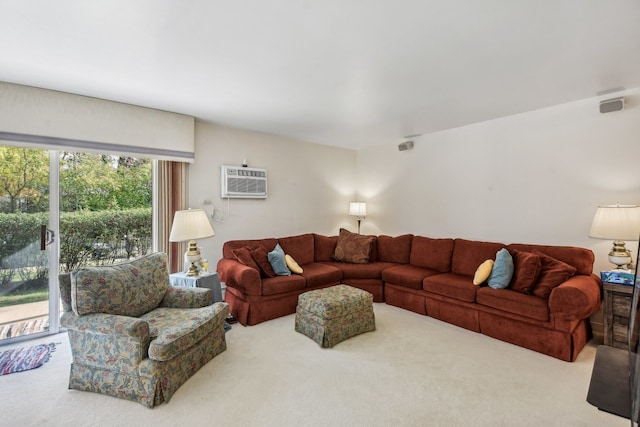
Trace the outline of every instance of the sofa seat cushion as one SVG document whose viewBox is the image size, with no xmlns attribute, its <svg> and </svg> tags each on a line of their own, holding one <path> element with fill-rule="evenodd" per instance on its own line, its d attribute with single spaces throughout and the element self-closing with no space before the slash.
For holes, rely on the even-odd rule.
<svg viewBox="0 0 640 427">
<path fill-rule="evenodd" d="M 397 266 L 398 264 L 386 262 L 373 262 L 366 264 L 359 264 L 336 262 L 326 263 L 327 265 L 331 265 L 338 268 L 342 271 L 343 279 L 375 279 L 382 280 L 382 271 L 390 267 Z"/>
<path fill-rule="evenodd" d="M 531 295 L 527 295 L 521 292 L 508 289 L 495 289 L 488 287 L 483 287 L 478 290 L 476 298 L 477 303 L 485 306 L 494 308 L 503 311 L 541 321 L 549 321 L 549 310 L 547 300 Z"/>
<path fill-rule="evenodd" d="M 331 265 L 320 263 L 311 263 L 303 266 L 301 276 L 306 279 L 306 287 L 319 287 L 339 283 L 342 278 L 342 271 L 336 267 Z"/>
<path fill-rule="evenodd" d="M 461 275 L 453 273 L 442 273 L 426 277 L 423 281 L 423 288 L 425 291 L 467 302 L 475 303 L 478 286 L 473 285 L 473 276 Z"/>
<path fill-rule="evenodd" d="M 202 340 L 206 336 L 213 331 L 218 322 L 223 321 L 226 316 L 225 303 L 216 303 L 206 307 L 191 309 L 158 308 L 140 317 L 148 323 L 151 340 L 148 351 L 148 358 L 159 361 L 166 361 L 172 359 Z"/>
<path fill-rule="evenodd" d="M 390 283 L 408 288 L 419 290 L 423 289 L 423 279 L 429 276 L 440 273 L 439 271 L 432 269 L 407 264 L 405 265 L 399 265 L 385 269 L 382 273 L 382 278 L 385 282 Z"/>
<path fill-rule="evenodd" d="M 272 295 L 289 292 L 291 291 L 304 289 L 306 286 L 306 279 L 300 275 L 292 275 L 288 276 L 278 276 L 271 278 L 262 278 L 262 295 Z"/>
</svg>

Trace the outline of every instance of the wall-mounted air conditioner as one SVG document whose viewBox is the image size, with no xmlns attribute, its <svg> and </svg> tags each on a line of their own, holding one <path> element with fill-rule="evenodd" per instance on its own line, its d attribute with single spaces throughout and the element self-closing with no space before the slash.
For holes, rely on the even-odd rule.
<svg viewBox="0 0 640 427">
<path fill-rule="evenodd" d="M 267 173 L 266 169 L 237 166 L 231 166 L 221 165 L 221 198 L 267 198 Z"/>
</svg>

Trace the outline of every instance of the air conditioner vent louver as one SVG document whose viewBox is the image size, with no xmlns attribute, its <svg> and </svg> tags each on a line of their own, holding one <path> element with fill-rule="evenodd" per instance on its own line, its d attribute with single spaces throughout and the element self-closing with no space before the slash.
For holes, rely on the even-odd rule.
<svg viewBox="0 0 640 427">
<path fill-rule="evenodd" d="M 266 169 L 256 168 L 252 168 L 237 166 L 229 166 L 221 165 L 221 197 L 226 198 L 267 198 L 267 173 Z"/>
</svg>

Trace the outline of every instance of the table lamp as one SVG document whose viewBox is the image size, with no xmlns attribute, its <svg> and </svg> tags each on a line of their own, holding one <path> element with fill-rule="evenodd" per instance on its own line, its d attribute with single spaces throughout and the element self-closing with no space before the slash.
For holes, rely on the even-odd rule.
<svg viewBox="0 0 640 427">
<path fill-rule="evenodd" d="M 612 248 L 608 255 L 609 261 L 615 265 L 617 269 L 621 269 L 632 262 L 631 252 L 625 248 L 625 240 L 634 240 L 638 239 L 640 232 L 640 207 L 637 205 L 617 205 L 610 205 L 598 206 L 592 224 L 589 234 L 590 237 L 599 239 L 614 240 Z"/>
<path fill-rule="evenodd" d="M 358 229 L 358 234 L 360 234 L 360 225 L 361 221 L 366 217 L 366 202 L 350 202 L 349 211 L 349 215 L 357 217 Z"/>
<path fill-rule="evenodd" d="M 204 210 L 200 209 L 190 209 L 175 212 L 174 218 L 169 239 L 170 242 L 174 242 L 189 241 L 188 249 L 185 254 L 185 259 L 190 265 L 186 274 L 188 276 L 198 276 L 198 270 L 196 264 L 201 258 L 201 254 L 194 240 L 213 237 L 215 233 Z"/>
</svg>

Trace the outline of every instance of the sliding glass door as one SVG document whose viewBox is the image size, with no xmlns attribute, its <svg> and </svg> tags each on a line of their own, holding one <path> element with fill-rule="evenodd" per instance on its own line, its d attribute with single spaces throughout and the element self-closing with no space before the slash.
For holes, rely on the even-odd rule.
<svg viewBox="0 0 640 427">
<path fill-rule="evenodd" d="M 83 266 L 109 265 L 147 254 L 152 251 L 152 205 L 153 193 L 151 160 L 106 154 L 36 149 L 0 145 L 0 345 L 13 341 L 59 332 L 60 303 L 57 277 L 60 272 L 68 272 Z"/>
<path fill-rule="evenodd" d="M 57 215 L 57 181 L 50 179 L 50 172 L 57 176 L 57 153 L 46 150 L 0 146 L 0 343 L 58 332 L 58 317 L 57 268 L 51 269 L 52 261 L 57 259 L 56 233 Z"/>
</svg>

